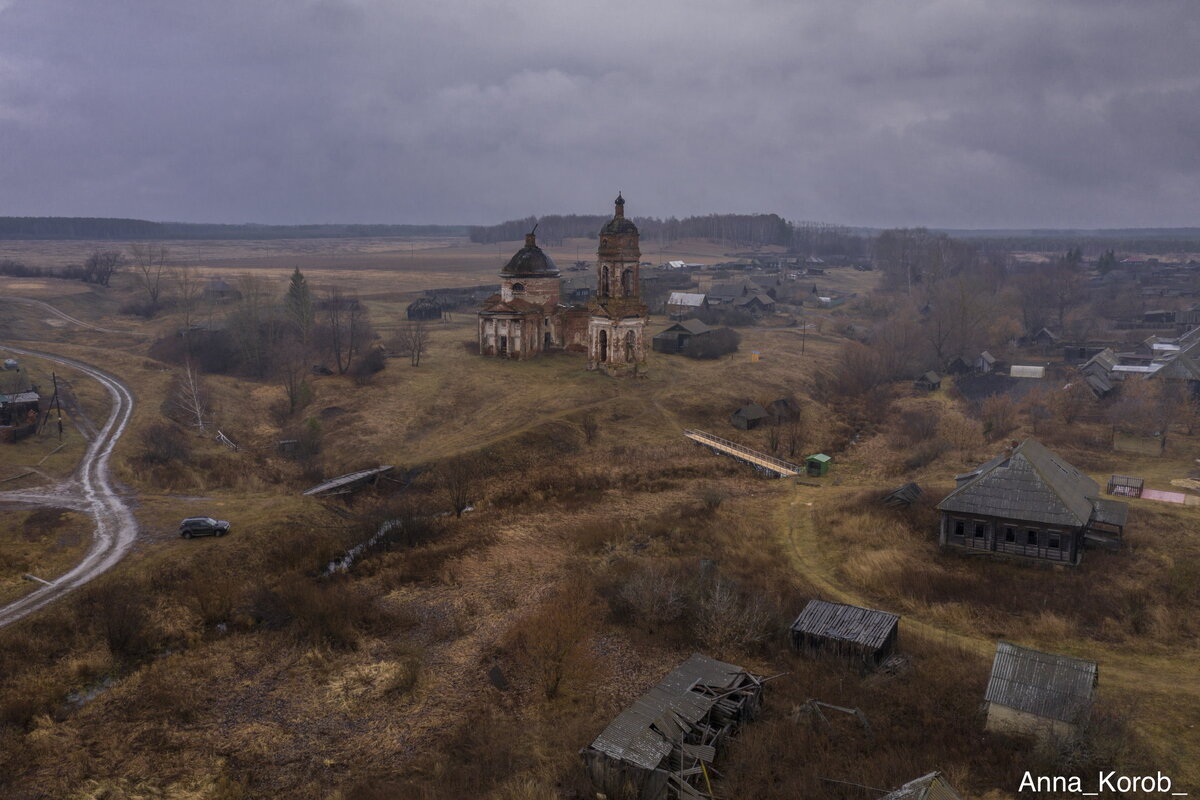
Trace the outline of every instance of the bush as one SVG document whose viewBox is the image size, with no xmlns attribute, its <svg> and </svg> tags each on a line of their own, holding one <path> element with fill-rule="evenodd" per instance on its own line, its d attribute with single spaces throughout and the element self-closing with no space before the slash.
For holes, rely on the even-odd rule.
<svg viewBox="0 0 1200 800">
<path fill-rule="evenodd" d="M 594 659 L 586 645 L 599 614 L 598 603 L 593 592 L 574 585 L 564 585 L 554 591 L 532 611 L 513 625 L 506 636 L 506 647 L 533 677 L 547 699 L 555 698 L 566 684 L 577 685 L 585 681 L 594 671 Z"/>
<path fill-rule="evenodd" d="M 141 458 L 144 463 L 152 465 L 161 465 L 184 461 L 190 457 L 190 444 L 186 435 L 176 426 L 160 421 L 142 430 L 139 438 L 142 446 Z"/>
<path fill-rule="evenodd" d="M 360 386 L 369 384 L 375 375 L 386 368 L 386 357 L 383 350 L 378 347 L 373 347 L 355 362 L 351 372 L 355 383 Z"/>
</svg>

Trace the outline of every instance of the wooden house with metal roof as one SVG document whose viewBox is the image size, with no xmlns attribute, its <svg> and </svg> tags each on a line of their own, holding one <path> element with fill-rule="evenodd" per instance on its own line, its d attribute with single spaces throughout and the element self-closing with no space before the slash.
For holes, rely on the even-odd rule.
<svg viewBox="0 0 1200 800">
<path fill-rule="evenodd" d="M 1127 504 L 1100 497 L 1099 485 L 1031 437 L 972 471 L 956 476 L 957 487 L 937 505 L 941 515 L 939 540 L 942 546 L 980 553 L 992 553 L 1072 565 L 1080 562 L 1086 539 L 1109 547 L 1120 541 L 1127 518 Z"/>
<path fill-rule="evenodd" d="M 710 797 L 711 766 L 730 735 L 743 723 L 754 716 L 760 704 L 763 679 L 739 667 L 695 653 L 622 712 L 580 753 L 586 771 L 597 791 L 610 798 L 635 798 L 639 800 L 697 800 Z"/>
<path fill-rule="evenodd" d="M 679 353 L 684 351 L 688 344 L 693 338 L 705 336 L 711 333 L 712 329 L 699 319 L 692 318 L 675 323 L 654 336 L 652 340 L 652 347 L 654 351 L 668 353 Z"/>
<path fill-rule="evenodd" d="M 940 388 L 941 382 L 940 376 L 935 371 L 927 371 L 913 382 L 914 388 L 925 391 L 934 391 Z"/>
<path fill-rule="evenodd" d="M 933 772 L 905 784 L 894 791 L 884 796 L 879 800 L 963 800 L 962 796 L 955 790 L 940 772 Z"/>
<path fill-rule="evenodd" d="M 897 644 L 899 616 L 890 613 L 852 605 L 812 599 L 789 628 L 790 643 L 797 651 L 811 655 L 826 655 L 849 660 L 869 669 L 879 665 L 893 653 Z"/>
<path fill-rule="evenodd" d="M 988 731 L 1069 738 L 1091 709 L 1095 688 L 1098 681 L 1098 666 L 1096 662 L 1036 650 L 1001 641 L 997 643 L 996 655 L 986 691 L 987 719 L 986 727 Z"/>
</svg>

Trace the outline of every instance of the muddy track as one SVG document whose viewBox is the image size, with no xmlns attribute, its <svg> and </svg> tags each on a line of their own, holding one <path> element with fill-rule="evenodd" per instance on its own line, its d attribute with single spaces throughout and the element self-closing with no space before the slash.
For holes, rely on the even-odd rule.
<svg viewBox="0 0 1200 800">
<path fill-rule="evenodd" d="M 132 394 L 126 385 L 111 375 L 85 363 L 61 356 L 10 346 L 0 346 L 0 351 L 44 359 L 82 372 L 100 383 L 109 393 L 112 405 L 105 423 L 91 440 L 74 477 L 65 484 L 47 489 L 0 492 L 0 501 L 86 510 L 96 520 L 92 546 L 80 562 L 49 585 L 43 586 L 0 609 L 0 628 L 42 608 L 97 577 L 120 561 L 136 541 L 138 530 L 136 521 L 128 505 L 113 487 L 109 464 L 114 447 L 128 425 L 134 403 Z"/>
<path fill-rule="evenodd" d="M 98 326 L 75 317 L 43 301 L 31 298 L 15 297 L 3 297 L 4 301 L 36 307 L 51 315 L 71 324 L 91 330 L 104 333 L 121 334 L 143 337 L 150 335 L 143 332 L 111 329 Z"/>
</svg>

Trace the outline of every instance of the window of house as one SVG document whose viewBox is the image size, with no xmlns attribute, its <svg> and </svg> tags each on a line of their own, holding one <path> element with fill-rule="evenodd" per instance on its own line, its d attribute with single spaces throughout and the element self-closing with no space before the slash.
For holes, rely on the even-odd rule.
<svg viewBox="0 0 1200 800">
<path fill-rule="evenodd" d="M 1048 537 L 1048 547 L 1054 549 L 1060 549 L 1060 535 L 1051 533 Z"/>
<path fill-rule="evenodd" d="M 976 522 L 974 525 L 974 536 L 977 538 L 984 538 L 986 535 L 986 523 Z"/>
<path fill-rule="evenodd" d="M 1027 544 L 1035 547 L 1038 543 L 1038 531 L 1031 529 L 1027 531 Z"/>
<path fill-rule="evenodd" d="M 965 534 L 964 527 L 965 529 L 965 523 L 960 520 L 955 520 L 954 525 L 954 535 L 958 537 L 963 537 Z"/>
<path fill-rule="evenodd" d="M 1015 528 L 1010 526 L 1005 526 L 1005 541 L 1009 543 L 1015 543 L 1016 539 Z"/>
</svg>

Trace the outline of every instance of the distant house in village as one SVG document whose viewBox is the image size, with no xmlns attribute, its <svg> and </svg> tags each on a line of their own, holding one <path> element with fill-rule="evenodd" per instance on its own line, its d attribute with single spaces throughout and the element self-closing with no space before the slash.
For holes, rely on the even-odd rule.
<svg viewBox="0 0 1200 800">
<path fill-rule="evenodd" d="M 762 678 L 734 665 L 695 653 L 622 712 L 580 753 L 586 772 L 597 792 L 607 797 L 652 800 L 707 797 L 705 775 L 711 775 L 711 766 L 731 735 L 755 715 L 761 702 Z"/>
<path fill-rule="evenodd" d="M 1043 327 L 1027 338 L 1027 344 L 1045 347 L 1056 347 L 1060 342 L 1062 337 L 1045 327 Z"/>
<path fill-rule="evenodd" d="M 914 387 L 920 390 L 929 391 L 933 391 L 940 388 L 941 380 L 940 376 L 936 372 L 928 371 L 914 381 Z"/>
<path fill-rule="evenodd" d="M 694 314 L 707 307 L 706 294 L 676 291 L 670 293 L 666 305 L 666 312 L 673 318 L 678 318 Z"/>
<path fill-rule="evenodd" d="M 968 359 L 960 355 L 951 360 L 946 367 L 947 374 L 954 375 L 961 375 L 970 373 L 973 369 L 972 364 Z"/>
<path fill-rule="evenodd" d="M 957 488 L 937 505 L 941 515 L 939 542 L 944 546 L 974 552 L 987 552 L 1056 563 L 1079 564 L 1086 539 L 1109 546 L 1120 542 L 1127 517 L 1126 503 L 1100 498 L 1099 485 L 1031 437 L 972 471 L 956 476 Z"/>
<path fill-rule="evenodd" d="M 776 421 L 791 421 L 799 418 L 802 412 L 802 408 L 798 402 L 792 397 L 783 397 L 772 401 L 767 407 L 767 411 L 770 417 Z"/>
<path fill-rule="evenodd" d="M 409 320 L 438 320 L 442 318 L 443 311 L 441 306 L 435 299 L 427 297 L 421 297 L 409 304 L 406 309 L 406 318 Z"/>
<path fill-rule="evenodd" d="M 675 323 L 653 337 L 652 342 L 652 347 L 654 351 L 666 353 L 679 353 L 684 351 L 688 344 L 693 338 L 706 336 L 711 334 L 713 329 L 698 319 L 689 319 Z"/>
<path fill-rule="evenodd" d="M 221 278 L 214 277 L 208 280 L 203 291 L 204 299 L 217 302 L 231 301 L 235 301 L 241 298 L 241 292 L 227 281 Z"/>
<path fill-rule="evenodd" d="M 742 430 L 751 430 L 756 428 L 767 420 L 769 416 L 767 411 L 760 404 L 752 403 L 737 409 L 731 416 L 731 424 L 735 427 Z"/>
<path fill-rule="evenodd" d="M 990 373 L 996 368 L 997 360 L 988 350 L 983 350 L 977 358 L 975 364 L 975 368 L 979 373 L 984 374 Z"/>
<path fill-rule="evenodd" d="M 997 645 L 995 658 L 985 695 L 987 710 L 986 727 L 989 731 L 1070 739 L 1090 710 L 1098 677 L 1098 664 L 1094 662 L 1022 647 L 1001 641 Z"/>
<path fill-rule="evenodd" d="M 896 790 L 884 796 L 879 800 L 963 800 L 962 796 L 955 790 L 940 772 L 933 772 L 905 784 Z"/>
<path fill-rule="evenodd" d="M 0 394 L 0 442 L 16 442 L 34 433 L 39 416 L 41 399 L 39 393 L 33 390 L 8 394 Z"/>
<path fill-rule="evenodd" d="M 756 316 L 773 312 L 775 308 L 775 300 L 766 294 L 756 293 L 752 293 L 734 300 L 732 306 L 740 310 L 746 311 Z"/>
<path fill-rule="evenodd" d="M 856 606 L 812 599 L 788 630 L 793 649 L 811 655 L 826 655 L 848 660 L 868 669 L 878 666 L 894 652 L 897 643 L 899 616 L 889 613 Z"/>
</svg>

